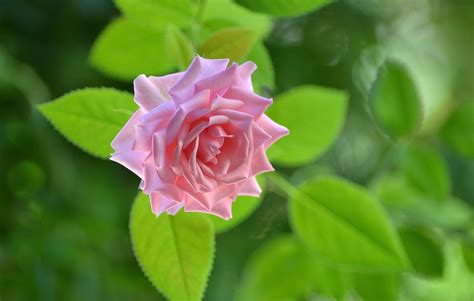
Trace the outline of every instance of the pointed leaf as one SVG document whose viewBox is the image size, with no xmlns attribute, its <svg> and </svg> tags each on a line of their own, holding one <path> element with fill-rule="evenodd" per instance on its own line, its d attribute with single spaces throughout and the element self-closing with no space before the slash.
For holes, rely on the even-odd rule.
<svg viewBox="0 0 474 301">
<path fill-rule="evenodd" d="M 370 97 L 370 102 L 376 118 L 389 133 L 395 137 L 411 135 L 420 127 L 422 118 L 422 112 L 421 101 L 415 84 L 407 70 L 403 65 L 393 62 L 388 62 L 383 65 L 379 71 L 378 76 L 371 90 Z"/>
<path fill-rule="evenodd" d="M 269 158 L 276 163 L 289 166 L 295 166 L 305 164 L 315 159 L 325 151 L 336 138 L 344 123 L 348 100 L 348 96 L 344 92 L 332 89 L 314 86 L 301 86 L 277 96 L 274 103 L 267 112 L 270 117 L 277 122 L 287 127 L 290 131 L 290 135 L 274 144 L 269 150 Z"/>
<path fill-rule="evenodd" d="M 111 143 L 113 139 L 137 108 L 130 93 L 120 91 L 110 88 L 88 88 L 74 91 L 73 91 L 51 102 L 41 104 L 38 108 L 43 115 L 51 122 L 53 126 L 71 142 L 92 155 L 106 159 L 109 158 L 112 152 Z"/>
<path fill-rule="evenodd" d="M 170 60 L 164 59 L 166 55 L 164 44 L 164 32 L 152 26 L 141 24 L 126 18 L 118 18 L 108 25 L 96 40 L 90 54 L 90 61 L 92 65 L 102 72 L 117 79 L 128 81 L 133 79 L 140 74 L 155 75 L 162 74 L 172 69 L 173 66 Z"/>
<path fill-rule="evenodd" d="M 256 40 L 256 36 L 254 32 L 250 30 L 242 28 L 226 28 L 228 29 L 223 29 L 216 32 L 207 39 L 200 48 L 199 52 L 203 57 L 210 58 L 228 58 L 233 62 L 238 62 L 249 54 L 252 47 Z"/>
<path fill-rule="evenodd" d="M 405 256 L 396 232 L 379 204 L 369 196 L 365 190 L 344 180 L 330 177 L 325 177 L 312 180 L 306 183 L 293 194 L 290 205 L 290 216 L 293 229 L 301 238 L 309 248 L 330 262 L 344 268 L 359 270 L 376 271 L 394 271 L 403 270 L 407 265 Z"/>
<path fill-rule="evenodd" d="M 136 257 L 143 271 L 156 288 L 171 300 L 201 300 L 203 296 L 209 274 L 212 266 L 214 254 L 214 231 L 211 223 L 204 215 L 181 212 L 174 216 L 163 214 L 157 219 L 151 211 L 148 197 L 141 192 L 135 200 L 132 209 L 130 219 L 130 233 Z"/>
</svg>

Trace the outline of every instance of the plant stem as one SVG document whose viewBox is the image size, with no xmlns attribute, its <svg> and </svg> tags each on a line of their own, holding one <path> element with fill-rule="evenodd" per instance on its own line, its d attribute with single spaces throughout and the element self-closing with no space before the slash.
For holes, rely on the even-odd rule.
<svg viewBox="0 0 474 301">
<path fill-rule="evenodd" d="M 267 175 L 267 178 L 273 185 L 275 187 L 280 191 L 282 191 L 286 196 L 290 197 L 298 190 L 289 181 L 282 176 L 276 172 L 272 172 Z"/>
</svg>

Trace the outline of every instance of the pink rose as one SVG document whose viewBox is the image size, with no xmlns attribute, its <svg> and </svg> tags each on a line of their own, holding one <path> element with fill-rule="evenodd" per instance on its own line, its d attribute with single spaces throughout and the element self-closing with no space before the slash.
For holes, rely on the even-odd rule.
<svg viewBox="0 0 474 301">
<path fill-rule="evenodd" d="M 112 142 L 112 146 L 115 151 L 111 159 L 130 169 L 142 179 L 140 186 L 144 193 L 150 195 L 152 211 L 158 216 L 165 211 L 170 214 L 175 214 L 183 205 L 185 211 L 196 211 L 210 213 L 229 220 L 232 216 L 231 205 L 238 195 L 260 196 L 261 190 L 255 178 L 257 174 L 273 170 L 265 152 L 272 143 L 289 132 L 286 128 L 272 121 L 264 112 L 273 100 L 256 95 L 253 91 L 251 75 L 256 68 L 255 63 L 247 62 L 239 66 L 235 63 L 228 67 L 229 59 L 205 59 L 197 56 L 186 71 L 159 77 L 139 75 L 134 82 L 135 100 L 139 108 Z"/>
</svg>

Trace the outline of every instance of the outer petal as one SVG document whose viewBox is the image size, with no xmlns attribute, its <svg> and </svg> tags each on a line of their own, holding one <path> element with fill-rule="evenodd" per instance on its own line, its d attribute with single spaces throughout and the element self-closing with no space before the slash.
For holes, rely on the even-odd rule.
<svg viewBox="0 0 474 301">
<path fill-rule="evenodd" d="M 170 199 L 162 194 L 158 192 L 152 192 L 150 195 L 150 202 L 152 210 L 152 211 L 157 217 L 162 213 L 165 211 L 171 211 L 173 215 L 174 214 L 180 209 L 182 205 L 180 203 Z"/>
<path fill-rule="evenodd" d="M 111 144 L 112 147 L 117 153 L 132 149 L 134 142 L 135 125 L 138 121 L 146 112 L 142 109 L 138 109 L 120 131 L 114 139 Z"/>
<path fill-rule="evenodd" d="M 251 177 L 244 183 L 239 192 L 239 195 L 245 195 L 250 196 L 259 197 L 262 191 L 255 177 Z"/>
<path fill-rule="evenodd" d="M 253 92 L 243 88 L 235 86 L 231 86 L 228 90 L 224 96 L 230 99 L 236 99 L 241 101 L 245 104 L 238 110 L 246 113 L 253 115 L 257 120 L 272 102 L 272 99 L 265 98 L 261 96 L 254 94 Z"/>
<path fill-rule="evenodd" d="M 143 166 L 142 164 L 145 160 L 148 155 L 146 152 L 136 151 L 123 151 L 125 152 L 115 153 L 111 158 L 111 160 L 116 162 L 122 165 L 130 170 L 134 173 L 141 178 L 143 178 Z"/>
<path fill-rule="evenodd" d="M 275 122 L 271 119 L 265 114 L 262 114 L 260 118 L 259 118 L 257 122 L 260 127 L 262 127 L 272 138 L 265 143 L 265 148 L 267 148 L 280 138 L 289 134 L 289 130 L 285 127 Z"/>
</svg>

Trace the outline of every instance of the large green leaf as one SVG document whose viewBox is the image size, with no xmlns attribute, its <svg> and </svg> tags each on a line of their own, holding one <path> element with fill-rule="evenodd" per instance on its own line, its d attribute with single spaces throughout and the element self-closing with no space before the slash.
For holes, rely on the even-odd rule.
<svg viewBox="0 0 474 301">
<path fill-rule="evenodd" d="M 232 218 L 228 220 L 225 220 L 219 217 L 212 215 L 208 215 L 214 225 L 214 229 L 217 234 L 225 232 L 237 226 L 247 219 L 258 207 L 261 203 L 264 196 L 265 189 L 264 188 L 264 176 L 258 176 L 257 179 L 262 189 L 261 197 L 241 196 L 237 197 L 235 201 L 232 206 Z"/>
<path fill-rule="evenodd" d="M 213 261 L 214 253 L 214 231 L 211 223 L 204 215 L 180 212 L 175 216 L 164 214 L 157 219 L 151 211 L 148 197 L 141 192 L 135 200 L 132 209 L 130 219 L 130 233 L 136 257 L 143 271 L 156 288 L 171 300 L 201 300 L 203 296 Z"/>
<path fill-rule="evenodd" d="M 248 55 L 252 47 L 256 40 L 256 37 L 253 31 L 242 28 L 226 28 L 215 32 L 205 41 L 199 50 L 199 52 L 203 57 L 210 58 L 228 58 L 233 62 L 238 62 Z"/>
<path fill-rule="evenodd" d="M 321 153 L 325 151 L 336 138 L 344 123 L 348 99 L 347 94 L 341 91 L 315 86 L 301 86 L 284 93 L 276 97 L 274 104 L 268 110 L 268 115 L 277 122 L 287 127 L 290 132 L 289 136 L 279 141 L 268 150 L 269 158 L 276 163 L 289 166 L 293 166 L 305 164 L 318 157 Z"/>
<path fill-rule="evenodd" d="M 262 13 L 273 15 L 275 16 L 288 17 L 304 14 L 309 12 L 329 3 L 335 0 L 271 0 L 236 0 L 237 3 L 251 10 Z"/>
<path fill-rule="evenodd" d="M 163 25 L 171 24 L 175 24 L 179 26 L 189 26 L 192 22 L 195 9 L 195 5 L 194 1 L 188 0 L 114 0 L 115 3 L 120 10 L 128 17 L 136 19 L 143 23 L 149 23 L 164 28 Z"/>
<path fill-rule="evenodd" d="M 234 23 L 238 26 L 251 30 L 256 33 L 257 37 L 261 39 L 267 35 L 271 28 L 271 19 L 267 16 L 250 11 L 238 5 L 231 0 L 207 0 L 203 15 L 203 19 L 205 22 L 211 20 L 220 20 Z"/>
<path fill-rule="evenodd" d="M 407 228 L 399 229 L 399 232 L 403 245 L 415 271 L 422 276 L 435 277 L 441 277 L 443 273 L 444 257 L 440 242 L 436 240 L 433 234 L 426 230 Z"/>
<path fill-rule="evenodd" d="M 140 24 L 130 19 L 122 18 L 118 18 L 107 26 L 95 42 L 91 51 L 90 60 L 93 66 L 108 75 L 121 80 L 129 81 L 141 74 L 154 75 L 162 74 L 172 69 L 173 65 L 166 55 L 164 40 L 164 31 L 155 29 L 153 26 Z"/>
<path fill-rule="evenodd" d="M 449 119 L 441 130 L 441 136 L 446 143 L 461 154 L 469 158 L 474 158 L 474 101 L 471 101 L 461 104 Z"/>
<path fill-rule="evenodd" d="M 312 284 L 311 258 L 307 251 L 291 236 L 281 236 L 268 242 L 257 251 L 250 259 L 244 272 L 243 279 L 240 287 L 237 291 L 237 301 L 257 300 L 261 301 L 286 300 L 297 300 L 310 295 Z"/>
<path fill-rule="evenodd" d="M 396 232 L 379 204 L 369 196 L 365 190 L 344 180 L 331 177 L 321 177 L 309 181 L 302 186 L 293 194 L 290 204 L 290 216 L 293 229 L 314 252 L 328 261 L 341 267 L 359 271 L 369 271 L 378 272 L 397 271 L 405 269 L 407 264 L 404 252 Z"/>
<path fill-rule="evenodd" d="M 167 29 L 165 36 L 165 46 L 168 58 L 181 70 L 185 70 L 191 62 L 195 55 L 193 46 L 191 42 L 185 34 L 178 28 L 176 26 L 170 25 Z"/>
<path fill-rule="evenodd" d="M 406 150 L 401 161 L 401 167 L 405 180 L 409 184 L 422 194 L 430 197 L 433 199 L 441 202 L 447 199 L 450 194 L 450 180 L 446 164 L 440 154 L 434 150 L 425 146 L 411 145 Z"/>
<path fill-rule="evenodd" d="M 42 104 L 38 107 L 41 113 L 43 113 L 56 129 L 60 132 L 71 142 L 90 154 L 103 158 L 109 158 L 112 152 L 111 143 L 113 139 L 133 113 L 137 108 L 132 95 L 126 92 L 119 91 L 111 88 L 87 88 L 71 92 L 51 102 Z"/>
<path fill-rule="evenodd" d="M 389 133 L 394 136 L 406 136 L 414 133 L 421 124 L 422 116 L 421 101 L 418 95 L 417 89 L 407 70 L 403 65 L 393 62 L 387 62 L 381 68 L 371 91 L 370 98 L 371 105 L 376 118 Z"/>
</svg>

